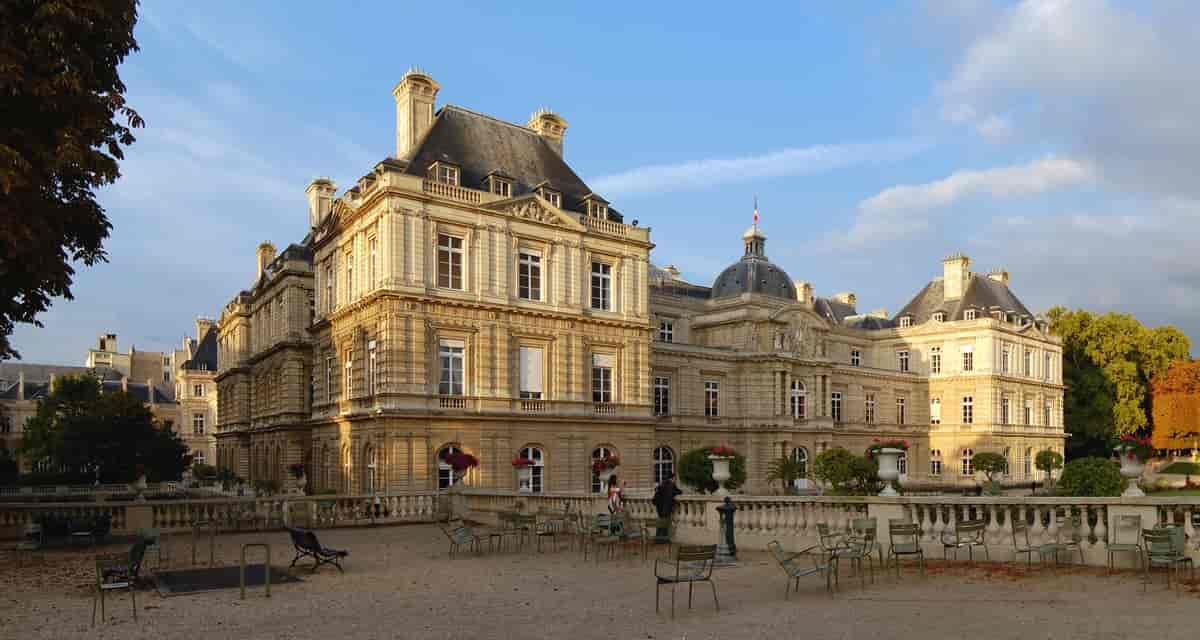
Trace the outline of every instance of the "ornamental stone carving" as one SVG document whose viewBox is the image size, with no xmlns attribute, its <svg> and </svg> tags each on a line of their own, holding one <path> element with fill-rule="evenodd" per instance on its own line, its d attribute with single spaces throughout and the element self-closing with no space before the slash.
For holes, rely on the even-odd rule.
<svg viewBox="0 0 1200 640">
<path fill-rule="evenodd" d="M 553 225 L 557 225 L 562 224 L 556 214 L 542 205 L 537 201 L 531 199 L 506 207 L 505 211 L 511 215 L 520 218 L 532 220 Z"/>
</svg>

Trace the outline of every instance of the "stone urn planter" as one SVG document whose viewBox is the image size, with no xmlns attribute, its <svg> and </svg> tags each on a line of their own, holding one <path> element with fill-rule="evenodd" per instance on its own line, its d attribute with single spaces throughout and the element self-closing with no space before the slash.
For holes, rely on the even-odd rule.
<svg viewBox="0 0 1200 640">
<path fill-rule="evenodd" d="M 905 453 L 904 450 L 896 448 L 883 448 L 878 450 L 878 475 L 884 484 L 884 488 L 880 491 L 878 495 L 883 496 L 897 496 L 899 494 L 893 486 L 894 482 L 898 481 L 900 475 L 899 468 L 899 461 L 901 457 Z"/>
<path fill-rule="evenodd" d="M 1127 447 L 1119 447 L 1115 450 L 1118 454 L 1120 462 L 1120 472 L 1122 476 L 1129 480 L 1128 488 L 1122 493 L 1122 497 L 1144 497 L 1145 495 L 1138 485 L 1138 481 L 1145 469 L 1145 463 L 1137 457 L 1131 449 Z"/>
<path fill-rule="evenodd" d="M 730 495 L 724 485 L 731 478 L 730 463 L 733 458 L 729 456 L 719 456 L 711 455 L 707 458 L 713 463 L 712 479 L 718 484 L 714 495 L 723 496 Z"/>
<path fill-rule="evenodd" d="M 612 467 L 599 471 L 597 474 L 598 478 L 603 482 L 607 484 L 611 478 L 616 472 L 616 467 Z"/>
</svg>

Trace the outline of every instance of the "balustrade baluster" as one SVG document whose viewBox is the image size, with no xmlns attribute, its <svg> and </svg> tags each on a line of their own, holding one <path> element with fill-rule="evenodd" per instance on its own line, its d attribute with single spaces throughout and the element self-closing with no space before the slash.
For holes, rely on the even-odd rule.
<svg viewBox="0 0 1200 640">
<path fill-rule="evenodd" d="M 999 505 L 992 504 L 985 507 L 980 507 L 982 515 L 986 523 L 985 538 L 990 545 L 998 545 L 1001 543 L 1002 531 L 1000 525 L 1000 510 Z"/>
</svg>

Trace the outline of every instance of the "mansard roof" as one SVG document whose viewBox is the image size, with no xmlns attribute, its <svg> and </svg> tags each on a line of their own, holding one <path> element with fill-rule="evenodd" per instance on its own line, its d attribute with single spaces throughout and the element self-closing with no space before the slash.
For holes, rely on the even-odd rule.
<svg viewBox="0 0 1200 640">
<path fill-rule="evenodd" d="M 910 316 L 914 325 L 931 320 L 933 314 L 940 311 L 945 314 L 945 321 L 962 320 L 967 309 L 974 309 L 986 314 L 998 310 L 1032 320 L 1034 316 L 1012 292 L 1007 285 L 982 274 L 971 274 L 965 293 L 960 299 L 946 301 L 944 293 L 944 280 L 936 279 L 928 283 L 895 317 Z"/>
<path fill-rule="evenodd" d="M 439 110 L 433 124 L 417 145 L 401 160 L 406 174 L 424 177 L 431 164 L 441 161 L 460 167 L 460 185 L 478 189 L 485 188 L 484 181 L 489 174 L 500 173 L 513 179 L 513 197 L 533 192 L 542 183 L 562 194 L 562 209 L 583 212 L 583 201 L 592 191 L 564 160 L 544 139 L 531 129 L 471 111 L 455 105 L 446 105 Z M 609 219 L 620 222 L 623 217 L 610 207 Z"/>
<path fill-rule="evenodd" d="M 197 346 L 195 353 L 182 365 L 182 369 L 209 371 L 216 372 L 218 368 L 217 353 L 217 330 L 215 326 L 209 328 Z"/>
</svg>

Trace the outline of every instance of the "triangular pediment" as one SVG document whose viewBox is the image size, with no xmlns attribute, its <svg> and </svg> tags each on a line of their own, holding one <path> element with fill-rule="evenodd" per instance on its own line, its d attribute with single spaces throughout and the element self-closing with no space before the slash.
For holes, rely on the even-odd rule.
<svg viewBox="0 0 1200 640">
<path fill-rule="evenodd" d="M 586 231 L 585 227 L 569 214 L 556 207 L 535 193 L 531 193 L 514 198 L 488 203 L 484 208 L 500 212 L 518 219 L 526 220 L 554 226 L 558 226 L 580 231 Z"/>
</svg>

